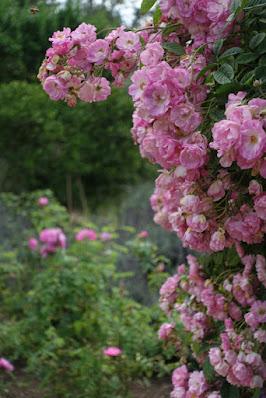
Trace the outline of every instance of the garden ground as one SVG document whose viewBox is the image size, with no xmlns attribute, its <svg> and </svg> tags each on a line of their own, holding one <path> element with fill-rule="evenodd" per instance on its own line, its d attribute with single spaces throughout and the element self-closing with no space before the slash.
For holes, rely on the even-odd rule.
<svg viewBox="0 0 266 398">
<path fill-rule="evenodd" d="M 40 383 L 30 376 L 23 371 L 17 371 L 14 375 L 6 377 L 2 376 L 0 378 L 0 398 L 45 398 L 45 390 L 41 389 Z M 151 384 L 147 386 L 140 382 L 133 383 L 130 389 L 133 398 L 168 398 L 170 394 L 171 389 L 171 385 L 169 380 L 153 380 Z"/>
</svg>

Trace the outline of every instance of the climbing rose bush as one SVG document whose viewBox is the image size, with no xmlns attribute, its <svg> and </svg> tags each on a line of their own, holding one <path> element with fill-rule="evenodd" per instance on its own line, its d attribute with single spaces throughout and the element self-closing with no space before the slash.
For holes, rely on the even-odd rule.
<svg viewBox="0 0 266 398">
<path fill-rule="evenodd" d="M 178 351 L 183 344 L 190 348 L 193 355 L 183 359 L 173 374 L 173 398 L 259 397 L 266 378 L 265 348 L 266 336 L 266 277 L 265 242 L 266 220 L 266 136 L 265 132 L 266 98 L 265 60 L 266 34 L 265 24 L 266 6 L 265 1 L 247 0 L 169 0 L 151 1 L 143 0 L 141 11 L 145 12 L 156 3 L 153 22 L 136 31 L 129 31 L 123 26 L 112 31 L 104 38 L 98 38 L 95 26 L 83 24 L 73 31 L 68 28 L 54 33 L 38 76 L 44 89 L 52 100 L 63 100 L 70 106 L 75 106 L 78 101 L 92 102 L 105 100 L 111 93 L 111 86 L 120 86 L 130 77 L 129 93 L 134 103 L 132 135 L 134 141 L 139 147 L 141 155 L 161 167 L 151 202 L 157 224 L 175 232 L 185 247 L 208 255 L 199 260 L 188 255 L 188 266 L 181 264 L 176 273 L 165 282 L 160 291 L 160 305 L 169 318 L 169 323 L 163 324 L 159 331 L 159 338 L 176 345 Z M 179 334 L 174 331 L 181 322 L 186 338 L 182 343 L 183 332 Z"/>
</svg>

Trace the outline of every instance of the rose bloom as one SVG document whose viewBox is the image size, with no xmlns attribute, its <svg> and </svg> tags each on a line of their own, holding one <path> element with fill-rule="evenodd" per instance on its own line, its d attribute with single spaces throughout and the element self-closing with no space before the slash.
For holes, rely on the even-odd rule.
<svg viewBox="0 0 266 398">
<path fill-rule="evenodd" d="M 97 239 L 97 235 L 95 231 L 92 229 L 82 229 L 77 233 L 75 237 L 76 241 L 82 241 L 86 239 L 89 240 L 93 241 Z"/>
<path fill-rule="evenodd" d="M 38 200 L 38 205 L 42 207 L 44 207 L 48 205 L 49 203 L 49 199 L 46 197 L 40 197 Z"/>
<path fill-rule="evenodd" d="M 122 350 L 120 348 L 112 346 L 108 347 L 103 350 L 104 355 L 111 357 L 117 357 L 121 355 L 122 354 Z"/>
<path fill-rule="evenodd" d="M 141 62 L 146 66 L 154 66 L 162 59 L 164 52 L 164 51 L 161 45 L 158 42 L 154 43 L 148 43 L 144 51 L 141 53 L 140 58 Z"/>
<path fill-rule="evenodd" d="M 37 249 L 38 245 L 38 240 L 34 238 L 30 238 L 28 241 L 28 246 L 31 251 L 35 251 Z"/>
<path fill-rule="evenodd" d="M 104 62 L 106 59 L 108 55 L 109 49 L 109 44 L 106 40 L 100 39 L 98 39 L 88 47 L 88 54 L 87 58 L 90 63 L 100 64 Z"/>
<path fill-rule="evenodd" d="M 43 84 L 43 87 L 45 91 L 49 96 L 51 100 L 58 101 L 64 99 L 67 93 L 67 89 L 63 82 L 54 75 L 46 78 Z"/>
<path fill-rule="evenodd" d="M 139 238 L 147 238 L 149 235 L 148 231 L 144 230 L 140 232 L 137 236 Z"/>
<path fill-rule="evenodd" d="M 140 49 L 140 41 L 139 37 L 136 33 L 132 32 L 126 32 L 122 31 L 119 36 L 119 37 L 116 42 L 116 45 L 118 49 L 122 50 L 135 51 L 139 49 Z"/>
<path fill-rule="evenodd" d="M 0 358 L 0 368 L 3 368 L 5 371 L 10 372 L 14 371 L 14 367 L 8 360 L 4 358 Z"/>
</svg>

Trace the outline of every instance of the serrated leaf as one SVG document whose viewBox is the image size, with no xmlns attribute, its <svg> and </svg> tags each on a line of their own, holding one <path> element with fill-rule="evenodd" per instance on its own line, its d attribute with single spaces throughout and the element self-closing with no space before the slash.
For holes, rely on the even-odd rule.
<svg viewBox="0 0 266 398">
<path fill-rule="evenodd" d="M 223 64 L 218 70 L 213 73 L 213 76 L 216 82 L 222 85 L 229 83 L 231 83 L 233 78 L 234 78 L 234 70 L 231 65 L 227 64 Z"/>
<path fill-rule="evenodd" d="M 141 14 L 146 14 L 153 6 L 156 2 L 158 0 L 142 0 L 141 7 Z"/>
<path fill-rule="evenodd" d="M 185 54 L 185 52 L 184 48 L 180 45 L 176 43 L 170 43 L 166 42 L 168 43 L 163 43 L 162 46 L 164 49 L 175 54 L 180 56 Z"/>
<path fill-rule="evenodd" d="M 258 56 L 259 55 L 251 52 L 248 53 L 245 53 L 241 54 L 237 57 L 236 62 L 239 64 L 248 64 L 254 61 L 255 61 Z"/>
<path fill-rule="evenodd" d="M 262 32 L 257 34 L 253 37 L 252 37 L 249 43 L 249 47 L 253 50 L 257 47 L 259 46 L 259 44 L 263 41 L 266 36 L 266 33 L 264 32 Z"/>
<path fill-rule="evenodd" d="M 215 380 L 215 376 L 216 377 L 214 369 L 210 362 L 209 358 L 207 358 L 204 363 L 203 365 L 203 369 L 204 375 L 207 381 L 210 383 Z"/>
<path fill-rule="evenodd" d="M 259 79 L 265 81 L 266 79 L 266 66 L 260 66 L 255 69 L 255 75 L 256 79 Z"/>
<path fill-rule="evenodd" d="M 243 51 L 244 50 L 238 47 L 233 47 L 227 50 L 219 57 L 220 59 L 223 58 L 230 56 L 236 55 L 242 53 Z"/>
<path fill-rule="evenodd" d="M 221 394 L 222 398 L 240 398 L 240 393 L 239 389 L 235 386 L 232 385 L 225 381 L 223 384 L 221 391 Z"/>
<path fill-rule="evenodd" d="M 223 46 L 224 40 L 222 39 L 217 40 L 214 44 L 213 49 L 213 53 L 217 56 L 218 56 Z"/>
<path fill-rule="evenodd" d="M 153 15 L 153 20 L 154 26 L 158 26 L 159 23 L 161 18 L 162 14 L 160 7 L 158 6 L 154 12 Z"/>
</svg>

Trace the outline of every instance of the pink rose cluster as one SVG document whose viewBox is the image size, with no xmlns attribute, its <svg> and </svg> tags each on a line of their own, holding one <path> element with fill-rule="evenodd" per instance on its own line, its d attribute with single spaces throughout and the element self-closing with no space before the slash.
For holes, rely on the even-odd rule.
<svg viewBox="0 0 266 398">
<path fill-rule="evenodd" d="M 183 175 L 179 166 L 173 172 L 163 171 L 157 179 L 155 191 L 151 198 L 151 205 L 155 213 L 154 221 L 165 228 L 176 232 L 182 242 L 183 246 L 202 252 L 214 252 L 221 251 L 225 248 L 242 242 L 250 244 L 261 243 L 264 239 L 266 228 L 266 194 L 263 190 L 262 185 L 255 180 L 250 181 L 249 188 L 240 199 L 238 191 L 242 189 L 237 182 L 232 181 L 230 173 L 224 169 L 219 170 L 214 181 L 205 168 Z"/>
<path fill-rule="evenodd" d="M 180 22 L 184 26 L 186 27 L 189 33 L 194 40 L 194 46 L 198 47 L 203 44 L 207 44 L 211 47 L 216 40 L 226 36 L 230 30 L 230 26 L 227 22 L 227 19 L 230 14 L 230 8 L 232 1 L 230 0 L 160 0 L 160 6 L 164 21 L 172 20 Z"/>
<path fill-rule="evenodd" d="M 218 375 L 226 378 L 229 383 L 241 387 L 247 387 L 253 389 L 262 387 L 266 377 L 266 364 L 259 353 L 263 351 L 263 346 L 266 342 L 266 302 L 257 298 L 255 293 L 260 292 L 260 283 L 265 284 L 265 275 L 261 277 L 266 265 L 266 259 L 260 255 L 245 255 L 241 259 L 243 270 L 226 278 L 218 284 L 205 274 L 203 268 L 194 256 L 190 255 L 187 257 L 188 267 L 183 264 L 178 267 L 177 274 L 169 278 L 162 287 L 160 293 L 160 301 L 161 307 L 166 313 L 170 320 L 174 319 L 176 311 L 185 330 L 191 333 L 192 341 L 208 341 L 214 335 L 220 335 L 221 344 L 210 348 L 209 355 L 210 362 Z M 162 325 L 159 334 L 163 340 L 175 335 L 172 328 L 173 322 Z M 177 387 L 185 387 L 174 383 L 175 389 L 172 397 L 186 396 L 184 390 L 175 391 Z M 221 321 L 225 326 L 221 333 Z M 239 326 L 243 318 L 245 323 Z M 202 358 L 198 360 L 202 363 Z M 176 374 L 180 376 L 177 370 Z"/>
<path fill-rule="evenodd" d="M 38 77 L 42 83 L 44 89 L 52 100 L 65 100 L 69 106 L 75 106 L 78 99 L 87 102 L 96 102 L 105 100 L 111 93 L 110 81 L 101 75 L 104 71 L 108 71 L 112 75 L 115 85 L 121 86 L 126 78 L 132 70 L 136 67 L 141 47 L 140 35 L 136 33 L 125 31 L 125 27 L 121 27 L 113 31 L 103 39 L 97 39 L 95 26 L 83 23 L 73 31 L 69 28 L 65 28 L 61 31 L 55 32 L 50 39 L 52 47 L 47 50 L 45 59 L 40 69 Z"/>
<path fill-rule="evenodd" d="M 56 253 L 58 249 L 65 249 L 67 244 L 66 236 L 60 228 L 46 228 L 40 232 L 38 240 L 34 238 L 30 238 L 28 242 L 28 246 L 31 251 L 35 251 L 39 249 L 39 251 L 42 257 L 46 257 L 50 254 Z"/>
<path fill-rule="evenodd" d="M 266 107 L 266 99 L 254 98 L 250 101 L 244 100 L 247 94 L 240 91 L 237 95 L 229 94 L 229 99 L 227 104 L 225 113 L 226 119 L 220 121 L 215 124 L 212 130 L 213 141 L 210 143 L 210 147 L 216 150 L 222 166 L 226 168 L 231 166 L 235 160 L 240 169 L 244 170 L 248 169 L 252 169 L 254 174 L 259 174 L 266 179 L 266 135 L 265 131 L 266 121 L 265 115 Z"/>
<path fill-rule="evenodd" d="M 222 398 L 219 392 L 213 390 L 208 384 L 205 378 L 203 371 L 199 371 L 189 372 L 186 365 L 184 365 L 174 370 L 172 377 L 172 381 L 174 388 L 171 394 L 171 398 Z"/>
<path fill-rule="evenodd" d="M 128 90 L 133 99 L 135 107 L 133 122 L 132 134 L 135 141 L 140 147 L 141 156 L 148 158 L 152 163 L 157 163 L 167 170 L 178 166 L 186 173 L 190 174 L 201 168 L 207 161 L 207 152 L 208 142 L 199 132 L 195 133 L 202 120 L 200 109 L 201 103 L 206 99 L 207 91 L 205 87 L 197 77 L 202 68 L 206 66 L 206 60 L 204 56 L 188 55 L 174 67 L 162 60 L 164 52 L 159 42 L 148 44 L 140 56 L 151 51 L 151 46 L 157 46 L 158 56 L 155 61 L 151 54 L 141 62 L 145 65 L 133 74 L 131 79 L 132 83 Z"/>
</svg>

